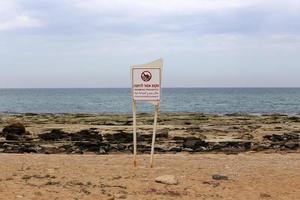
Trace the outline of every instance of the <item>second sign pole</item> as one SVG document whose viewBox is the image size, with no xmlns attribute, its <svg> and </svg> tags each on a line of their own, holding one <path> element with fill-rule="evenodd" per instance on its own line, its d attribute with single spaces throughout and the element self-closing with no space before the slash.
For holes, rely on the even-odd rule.
<svg viewBox="0 0 300 200">
<path fill-rule="evenodd" d="M 136 129 L 137 131 L 136 118 L 136 102 L 134 99 L 133 101 L 132 107 L 133 111 L 133 141 L 134 145 L 133 143 L 134 149 L 133 148 L 134 154 L 134 167 L 138 166 L 137 165 L 136 157 L 137 155 L 137 133 Z"/>
<path fill-rule="evenodd" d="M 157 126 L 157 121 L 159 109 L 159 104 L 156 104 L 155 107 L 154 123 L 153 130 L 152 142 L 151 151 L 150 166 L 152 169 L 153 165 L 153 159 L 154 155 L 155 143 L 156 136 Z"/>
</svg>

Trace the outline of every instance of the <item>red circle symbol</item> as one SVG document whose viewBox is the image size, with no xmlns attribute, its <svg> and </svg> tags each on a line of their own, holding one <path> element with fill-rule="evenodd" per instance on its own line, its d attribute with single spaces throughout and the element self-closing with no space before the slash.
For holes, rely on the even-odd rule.
<svg viewBox="0 0 300 200">
<path fill-rule="evenodd" d="M 150 81 L 152 77 L 152 74 L 148 71 L 143 71 L 141 74 L 141 79 L 146 82 Z"/>
</svg>

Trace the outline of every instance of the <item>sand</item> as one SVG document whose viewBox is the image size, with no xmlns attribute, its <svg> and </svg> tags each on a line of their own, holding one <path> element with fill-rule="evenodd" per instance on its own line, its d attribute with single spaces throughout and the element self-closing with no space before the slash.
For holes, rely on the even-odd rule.
<svg viewBox="0 0 300 200">
<path fill-rule="evenodd" d="M 80 200 L 89 199 L 99 199 L 103 200 L 114 199 L 146 200 L 155 199 L 159 200 L 168 199 L 217 199 L 241 199 L 254 200 L 261 199 L 300 200 L 300 153 L 278 154 L 252 153 L 248 152 L 236 155 L 214 154 L 200 154 L 192 155 L 183 153 L 177 154 L 166 154 L 156 155 L 154 168 L 149 168 L 149 155 L 139 155 L 138 160 L 138 167 L 134 168 L 132 164 L 132 156 L 127 154 L 109 155 L 55 155 L 33 154 L 0 154 L 0 200 L 25 199 L 35 200 L 64 199 Z M 167 185 L 154 182 L 155 178 L 162 175 L 175 175 L 179 181 L 178 185 Z M 228 176 L 228 180 L 213 180 L 211 175 L 220 174 Z"/>
<path fill-rule="evenodd" d="M 140 200 L 162 200 L 166 199 L 209 200 L 235 199 L 242 200 L 272 199 L 277 200 L 300 200 L 300 117 L 276 114 L 259 116 L 238 114 L 223 116 L 197 113 L 161 114 L 159 118 L 158 137 L 156 143 L 155 168 L 149 168 L 149 149 L 151 142 L 153 116 L 146 114 L 138 114 L 138 140 L 139 148 L 138 167 L 134 169 L 131 151 L 132 141 L 132 120 L 131 115 L 97 115 L 75 114 L 27 114 L 6 114 L 0 115 L 0 168 L 0 200 L 22 199 L 27 200 L 69 200 L 111 200 L 115 199 Z M 14 131 L 2 131 L 3 128 L 14 122 L 21 122 L 26 128 L 24 135 L 18 136 L 13 140 L 8 137 L 16 136 Z M 178 180 L 178 185 L 168 185 L 155 182 L 155 178 L 165 175 L 174 175 Z M 50 134 L 55 130 L 55 136 L 67 135 L 59 140 L 45 140 L 41 135 Z M 216 174 L 227 176 L 229 180 L 215 180 L 211 177 Z M 80 135 L 83 132 L 74 142 L 72 137 Z M 103 140 L 97 139 L 100 135 Z M 36 152 L 31 154 L 23 152 Z M 49 155 L 40 153 L 51 153 Z M 85 143 L 76 140 L 86 141 Z"/>
</svg>

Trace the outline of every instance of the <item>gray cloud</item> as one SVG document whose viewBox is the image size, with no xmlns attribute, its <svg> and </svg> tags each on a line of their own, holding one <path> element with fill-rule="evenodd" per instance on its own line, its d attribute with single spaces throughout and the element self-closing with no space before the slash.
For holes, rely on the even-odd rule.
<svg viewBox="0 0 300 200">
<path fill-rule="evenodd" d="M 86 0 L 12 0 L 11 3 L 0 3 L 0 68 L 4 73 L 0 73 L 0 87 L 80 87 L 110 87 L 128 86 L 128 65 L 137 64 L 161 57 L 166 58 L 166 72 L 177 79 L 166 78 L 166 86 L 243 86 L 276 85 L 276 81 L 281 74 L 283 85 L 300 86 L 300 80 L 293 76 L 288 77 L 287 68 L 291 74 L 300 74 L 298 66 L 300 62 L 298 54 L 300 50 L 300 6 L 299 1 L 253 0 L 254 1 L 234 0 L 229 2 L 224 0 L 176 0 L 172 1 L 162 0 L 147 1 L 141 0 L 108 1 Z M 119 82 L 111 83 L 111 78 L 116 71 L 120 72 Z M 17 76 L 19 81 L 12 80 L 10 76 Z M 253 75 L 259 79 L 252 80 Z"/>
</svg>

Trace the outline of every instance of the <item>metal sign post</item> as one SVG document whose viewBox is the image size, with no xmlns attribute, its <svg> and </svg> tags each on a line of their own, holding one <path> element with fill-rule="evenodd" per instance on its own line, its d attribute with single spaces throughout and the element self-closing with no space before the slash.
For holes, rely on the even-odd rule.
<svg viewBox="0 0 300 200">
<path fill-rule="evenodd" d="M 131 67 L 132 89 L 132 95 L 133 125 L 133 140 L 134 166 L 138 165 L 136 161 L 137 151 L 137 136 L 136 129 L 137 131 L 136 118 L 136 105 L 137 101 L 142 101 L 150 103 L 155 105 L 154 123 L 153 128 L 153 133 L 151 149 L 150 167 L 153 167 L 154 148 L 157 128 L 157 121 L 159 109 L 161 93 L 161 81 L 163 61 L 164 60 L 160 59 L 147 64 L 133 66 Z"/>
</svg>

